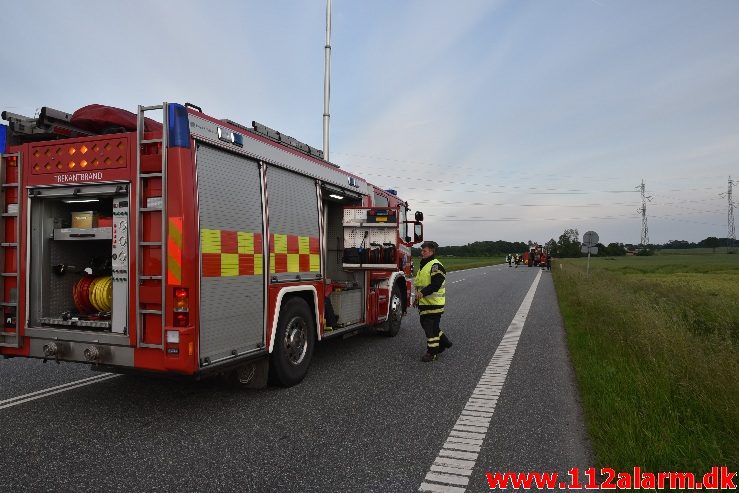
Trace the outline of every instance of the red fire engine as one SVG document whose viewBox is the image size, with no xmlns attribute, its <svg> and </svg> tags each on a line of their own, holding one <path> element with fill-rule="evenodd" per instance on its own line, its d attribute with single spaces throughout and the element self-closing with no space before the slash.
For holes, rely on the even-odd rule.
<svg viewBox="0 0 739 493">
<path fill-rule="evenodd" d="M 526 265 L 530 267 L 534 266 L 538 266 L 545 267 L 548 253 L 546 249 L 538 244 L 535 243 L 531 246 L 530 246 L 528 251 L 523 253 L 522 256 L 524 265 Z"/>
<path fill-rule="evenodd" d="M 37 119 L 2 112 L 9 125 L 0 125 L 1 297 L 0 355 L 88 363 L 98 370 L 150 372 L 200 377 L 210 374 L 233 374 L 243 384 L 263 385 L 268 374 L 283 386 L 299 383 L 307 372 L 316 342 L 370 326 L 389 336 L 395 336 L 411 299 L 411 246 L 422 240 L 422 213 L 408 220 L 408 205 L 392 191 L 384 191 L 324 160 L 322 152 L 254 121 L 251 127 L 207 116 L 195 105 L 166 104 L 138 108 L 138 113 L 92 104 L 71 115 L 44 107 Z"/>
</svg>

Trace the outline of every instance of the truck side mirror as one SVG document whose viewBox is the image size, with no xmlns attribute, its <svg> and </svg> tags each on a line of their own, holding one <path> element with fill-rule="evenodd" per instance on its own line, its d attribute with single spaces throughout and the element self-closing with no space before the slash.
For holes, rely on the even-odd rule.
<svg viewBox="0 0 739 493">
<path fill-rule="evenodd" d="M 417 243 L 423 241 L 423 224 L 419 222 L 416 222 L 414 226 L 414 243 Z"/>
<path fill-rule="evenodd" d="M 420 211 L 416 211 L 415 214 L 415 220 L 421 222 L 419 221 L 423 221 L 423 213 Z"/>
</svg>

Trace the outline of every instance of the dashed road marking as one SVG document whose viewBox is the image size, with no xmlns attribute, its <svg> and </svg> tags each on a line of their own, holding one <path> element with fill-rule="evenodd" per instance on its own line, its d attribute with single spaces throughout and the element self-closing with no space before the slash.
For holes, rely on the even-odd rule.
<svg viewBox="0 0 739 493">
<path fill-rule="evenodd" d="M 465 493 L 471 475 L 492 419 L 498 398 L 502 390 L 541 276 L 541 270 L 537 274 L 496 351 L 433 463 L 420 486 L 418 492 Z"/>
</svg>

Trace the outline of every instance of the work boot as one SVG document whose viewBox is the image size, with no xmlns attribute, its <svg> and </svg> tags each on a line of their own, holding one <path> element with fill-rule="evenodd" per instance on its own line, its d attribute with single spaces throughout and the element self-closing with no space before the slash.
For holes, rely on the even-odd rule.
<svg viewBox="0 0 739 493">
<path fill-rule="evenodd" d="M 438 354 L 443 353 L 445 349 L 452 347 L 452 343 L 444 333 L 441 333 L 438 351 L 437 355 Z"/>
<path fill-rule="evenodd" d="M 440 348 L 444 349 L 453 347 L 453 343 L 450 340 L 446 335 L 447 334 L 442 334 L 440 341 Z"/>
<path fill-rule="evenodd" d="M 421 362 L 431 362 L 437 359 L 437 355 L 433 353 L 427 352 L 421 357 Z"/>
</svg>

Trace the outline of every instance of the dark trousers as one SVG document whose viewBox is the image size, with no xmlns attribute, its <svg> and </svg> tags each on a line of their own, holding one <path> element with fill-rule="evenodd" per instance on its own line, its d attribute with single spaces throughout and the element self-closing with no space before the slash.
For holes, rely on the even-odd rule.
<svg viewBox="0 0 739 493">
<path fill-rule="evenodd" d="M 333 309 L 332 303 L 329 296 L 326 296 L 324 306 L 324 315 L 326 326 L 334 328 L 337 323 L 337 318 Z"/>
<path fill-rule="evenodd" d="M 448 341 L 447 337 L 440 329 L 440 322 L 441 316 L 440 312 L 435 314 L 420 315 L 420 322 L 427 339 L 427 352 L 433 354 L 437 354 L 444 350 Z"/>
</svg>

